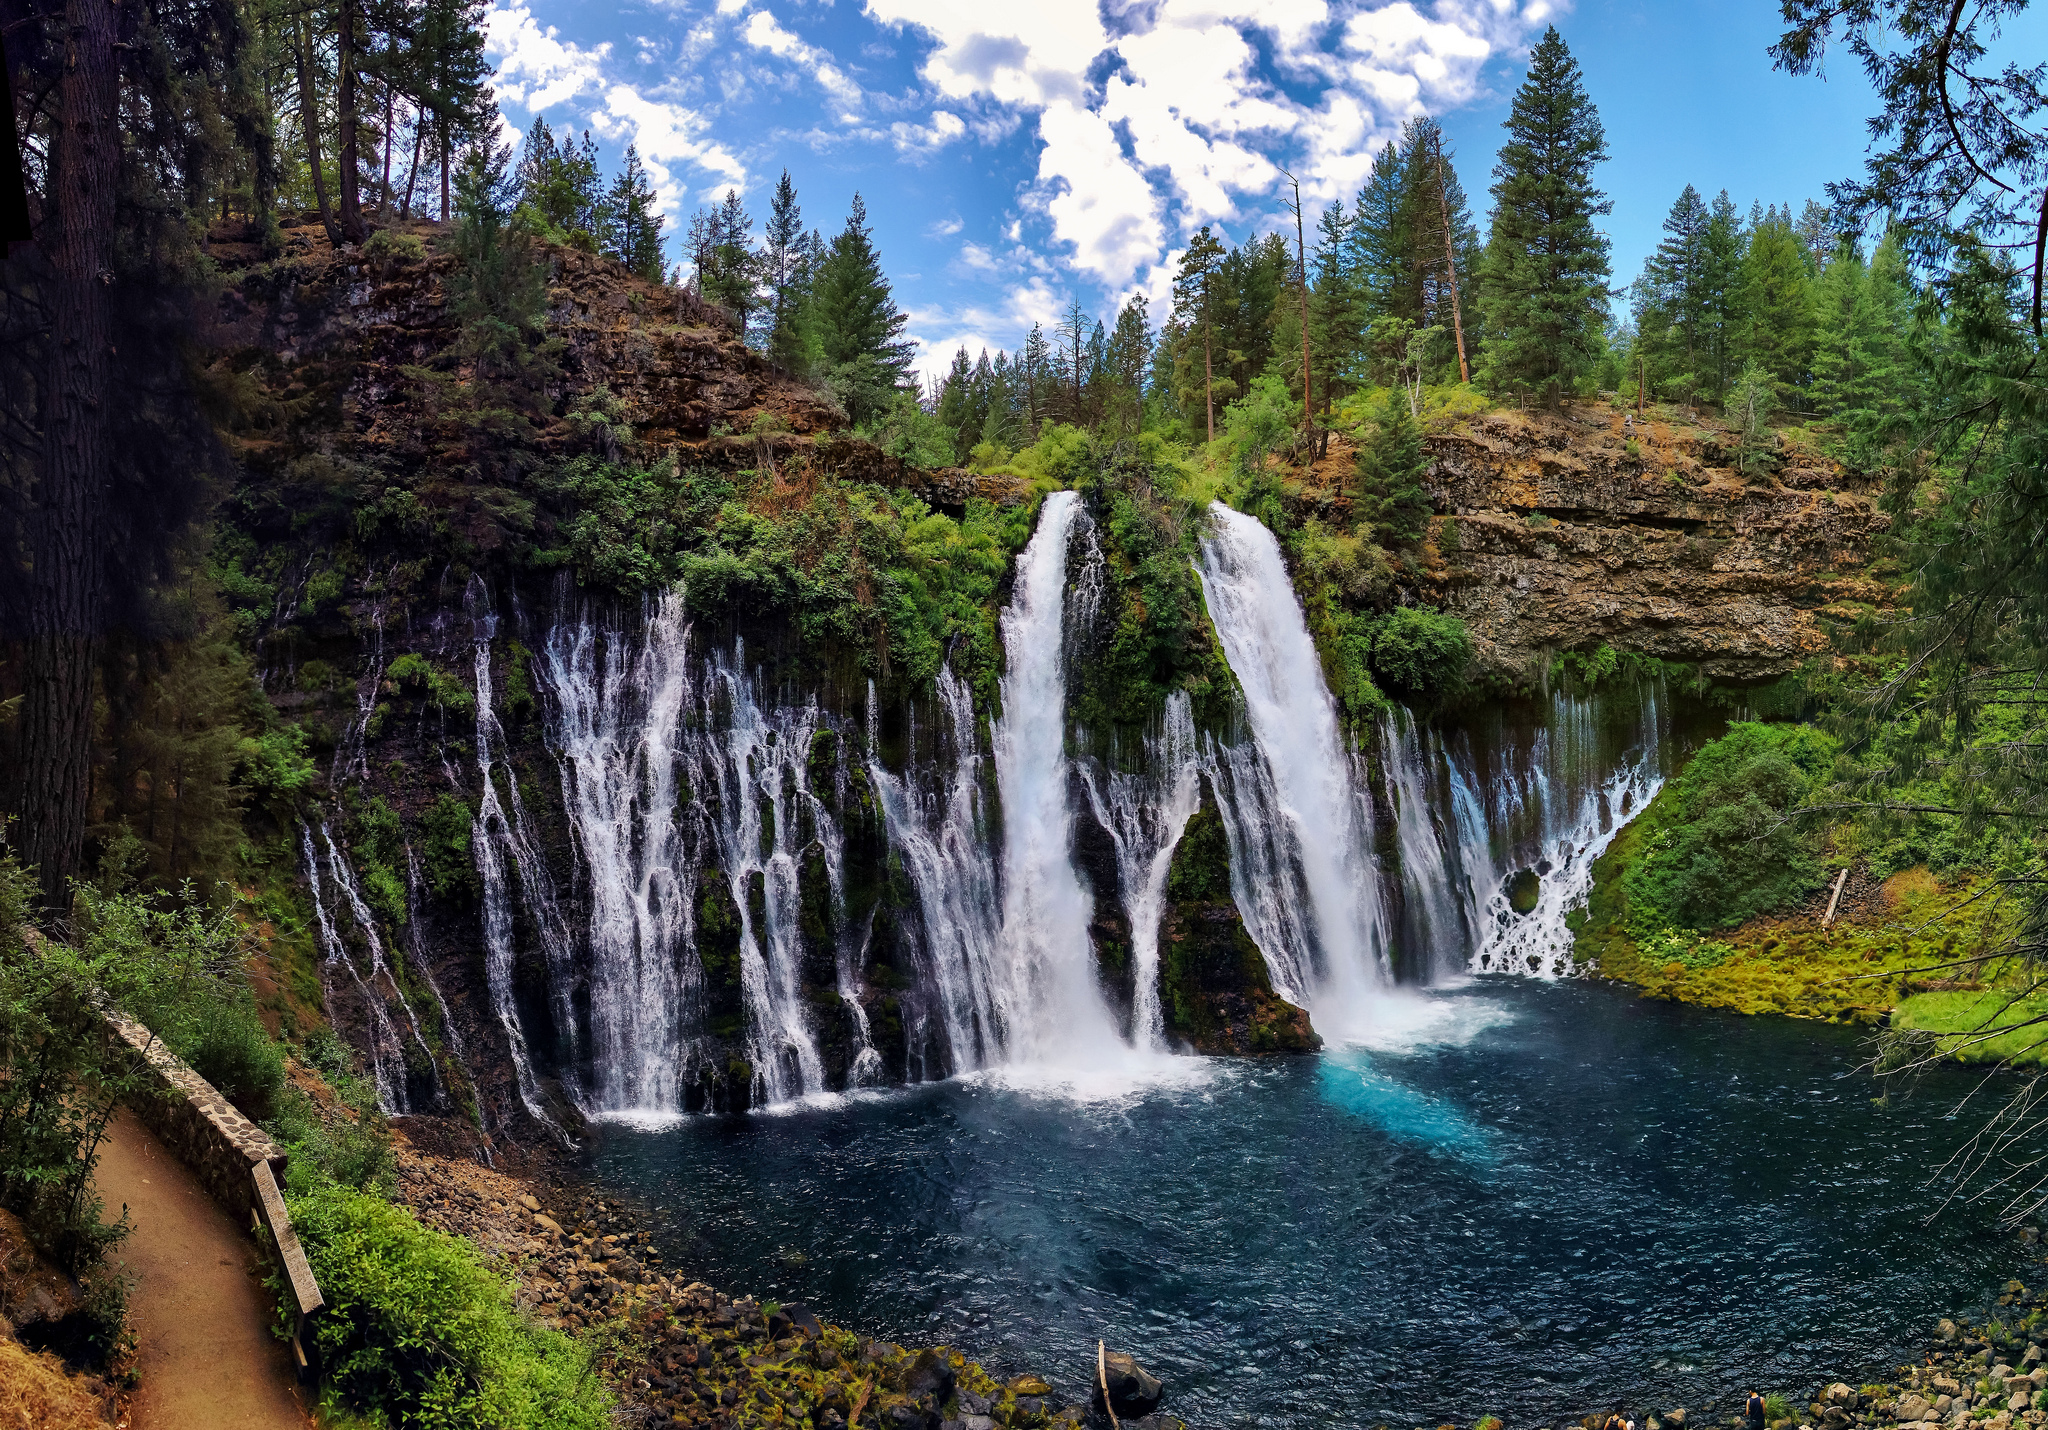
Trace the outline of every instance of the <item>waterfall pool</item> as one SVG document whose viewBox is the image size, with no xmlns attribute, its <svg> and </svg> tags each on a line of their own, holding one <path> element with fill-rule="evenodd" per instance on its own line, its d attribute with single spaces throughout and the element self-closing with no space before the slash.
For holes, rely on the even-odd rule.
<svg viewBox="0 0 2048 1430">
<path fill-rule="evenodd" d="M 592 1147 L 597 1183 L 641 1203 L 670 1263 L 727 1291 L 810 1303 L 827 1319 L 904 1344 L 950 1343 L 1002 1374 L 1038 1370 L 1069 1400 L 1083 1398 L 1099 1335 L 1167 1378 L 1170 1409 L 1199 1427 L 1420 1426 L 1501 1414 L 1511 1427 L 1555 1424 L 1607 1405 L 1729 1411 L 1752 1382 L 1793 1394 L 1827 1378 L 1875 1379 L 1915 1351 L 1937 1317 L 1979 1307 L 2024 1255 L 1981 1206 L 1956 1206 L 1929 1221 L 1937 1196 L 1925 1179 L 1970 1130 L 1947 1113 L 1976 1075 L 1936 1078 L 1887 1103 L 1859 1068 L 1865 1036 L 1850 1029 L 1649 1003 L 1601 986 L 1494 978 L 1395 1000 L 1370 1044 L 1305 1058 L 1250 1062 L 1173 1059 L 1154 1082 L 1079 1096 L 987 1075 L 748 1117 L 693 1117 L 665 1130 L 604 1126 Z"/>
</svg>

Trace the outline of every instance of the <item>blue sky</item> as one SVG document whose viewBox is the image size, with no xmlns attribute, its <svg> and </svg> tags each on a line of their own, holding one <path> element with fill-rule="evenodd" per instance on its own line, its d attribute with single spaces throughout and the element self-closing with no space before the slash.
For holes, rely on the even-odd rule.
<svg viewBox="0 0 2048 1430">
<path fill-rule="evenodd" d="M 1776 74 L 1765 52 L 1781 28 L 1774 0 L 1396 0 L 619 0 L 601 5 L 554 0 L 493 0 L 489 52 L 507 125 L 523 130 L 537 112 L 559 127 L 591 131 L 611 165 L 632 141 L 653 168 L 673 233 L 694 209 L 737 186 L 758 220 L 781 170 L 791 172 L 808 224 L 832 235 L 858 189 L 926 371 L 945 368 L 955 345 L 1015 348 L 1034 320 L 1052 322 L 1073 296 L 1106 320 L 1127 294 L 1145 292 L 1161 319 L 1173 262 L 1192 230 L 1208 222 L 1234 242 L 1291 222 L 1281 202 L 1284 166 L 1302 179 L 1310 220 L 1332 198 L 1354 194 L 1375 150 L 1414 112 L 1440 116 L 1481 227 L 1501 124 L 1533 43 L 1554 22 L 1579 60 L 1606 127 L 1612 157 L 1598 175 L 1611 198 L 1615 285 L 1633 279 L 1682 187 L 1795 206 L 1860 167 L 1873 98 L 1859 71 L 1837 64 L 1824 80 Z"/>
</svg>

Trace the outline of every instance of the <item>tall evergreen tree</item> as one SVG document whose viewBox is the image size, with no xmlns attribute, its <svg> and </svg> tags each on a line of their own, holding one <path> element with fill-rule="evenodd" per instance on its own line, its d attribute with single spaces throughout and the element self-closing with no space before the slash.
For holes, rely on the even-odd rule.
<svg viewBox="0 0 2048 1430">
<path fill-rule="evenodd" d="M 804 235 L 801 211 L 789 172 L 785 168 L 777 182 L 763 234 L 763 278 L 768 288 L 767 303 L 768 332 L 765 347 L 771 358 L 793 369 L 800 366 L 802 345 L 800 326 L 803 293 Z"/>
<path fill-rule="evenodd" d="M 1576 63 L 1553 25 L 1533 51 L 1528 77 L 1516 93 L 1506 125 L 1510 136 L 1495 165 L 1493 226 L 1484 260 L 1484 299 L 1488 344 L 1482 372 L 1494 390 L 1533 392 L 1549 405 L 1558 402 L 1598 356 L 1607 315 L 1608 241 L 1593 221 L 1613 208 L 1593 182 L 1593 168 L 1607 156 L 1603 129 Z"/>
<path fill-rule="evenodd" d="M 894 302 L 867 224 L 864 201 L 856 192 L 845 227 L 834 238 L 818 273 L 812 304 L 823 377 L 857 424 L 879 417 L 908 379 L 915 346 L 902 337 L 907 318 Z"/>
<path fill-rule="evenodd" d="M 1709 327 L 1711 306 L 1709 285 L 1711 214 L 1695 188 L 1688 183 L 1664 221 L 1664 238 L 1646 264 L 1637 317 L 1639 329 L 1654 328 L 1661 341 L 1663 365 L 1671 370 L 1665 380 L 1681 400 L 1690 403 L 1701 388 L 1710 385 Z"/>
<path fill-rule="evenodd" d="M 1788 406 L 1800 405 L 1809 380 L 1815 330 L 1812 271 L 1804 243 L 1796 234 L 1790 212 L 1773 207 L 1754 222 L 1740 278 L 1744 328 L 1740 335 L 1739 354 L 1745 363 L 1755 363 L 1776 383 L 1780 401 Z"/>
<path fill-rule="evenodd" d="M 1144 381 L 1150 362 L 1153 341 L 1145 297 L 1140 293 L 1123 306 L 1108 339 L 1103 374 L 1105 424 L 1119 437 L 1135 437 L 1142 423 Z"/>
<path fill-rule="evenodd" d="M 1312 342 L 1314 377 L 1324 412 L 1330 411 L 1339 394 L 1335 391 L 1351 364 L 1361 323 L 1361 292 L 1352 269 L 1349 254 L 1353 224 L 1340 198 L 1325 208 L 1317 221 L 1317 242 L 1311 253 L 1310 331 Z"/>
<path fill-rule="evenodd" d="M 1205 224 L 1190 241 L 1174 277 L 1174 317 L 1181 325 L 1188 357 L 1199 352 L 1200 392 L 1202 397 L 1207 442 L 1215 439 L 1214 338 L 1217 272 L 1225 253 L 1222 247 Z M 1180 368 L 1193 366 L 1185 361 L 1176 365 L 1175 391 L 1179 392 L 1188 385 L 1180 375 Z"/>
<path fill-rule="evenodd" d="M 657 199 L 635 146 L 629 143 L 623 165 L 610 190 L 605 203 L 606 238 L 605 251 L 648 282 L 660 282 L 666 273 L 661 234 L 664 219 L 656 211 Z"/>
<path fill-rule="evenodd" d="M 1426 534 L 1431 506 L 1421 478 L 1427 467 L 1421 429 L 1407 400 L 1390 392 L 1377 414 L 1373 436 L 1360 447 L 1356 460 L 1359 514 L 1372 525 L 1375 540 L 1388 547 L 1414 545 Z"/>
</svg>

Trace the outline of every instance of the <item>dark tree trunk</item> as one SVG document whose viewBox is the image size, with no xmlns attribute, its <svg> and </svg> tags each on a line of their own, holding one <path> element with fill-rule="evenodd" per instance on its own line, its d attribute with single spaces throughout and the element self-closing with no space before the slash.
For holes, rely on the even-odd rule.
<svg viewBox="0 0 2048 1430">
<path fill-rule="evenodd" d="M 361 209 L 357 109 L 358 102 L 356 65 L 359 40 L 356 0 L 342 0 L 338 8 L 338 85 L 337 89 L 339 224 L 343 240 L 361 243 L 368 235 Z"/>
<path fill-rule="evenodd" d="M 120 161 L 117 13 L 113 0 L 67 0 L 69 55 L 59 86 L 59 122 L 53 145 L 49 206 L 42 242 L 52 266 L 51 333 L 42 417 L 43 441 L 31 533 L 32 561 L 21 729 L 23 770 L 20 817 L 25 860 L 36 869 L 46 908 L 60 914 L 69 909 L 69 881 L 80 869 L 90 788 L 97 636 L 103 612 L 101 504 L 110 476 L 109 408 L 112 365 L 113 239 Z"/>
<path fill-rule="evenodd" d="M 309 17 L 302 14 L 297 23 L 297 40 L 295 56 L 301 112 L 301 125 L 318 212 L 330 244 L 336 247 L 340 245 L 341 235 L 330 207 L 323 173 L 313 31 Z"/>
<path fill-rule="evenodd" d="M 452 220 L 451 189 L 451 172 L 450 121 L 443 115 L 439 125 L 440 147 L 440 221 L 445 224 Z"/>
</svg>

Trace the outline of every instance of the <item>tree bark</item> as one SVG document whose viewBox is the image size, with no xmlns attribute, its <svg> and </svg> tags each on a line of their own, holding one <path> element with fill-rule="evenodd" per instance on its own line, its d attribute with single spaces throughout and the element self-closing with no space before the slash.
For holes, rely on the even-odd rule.
<svg viewBox="0 0 2048 1430">
<path fill-rule="evenodd" d="M 393 144 L 394 98 L 393 87 L 387 78 L 384 84 L 384 103 L 383 132 L 381 140 L 381 221 L 388 223 L 391 217 L 393 193 L 391 185 L 391 157 Z"/>
<path fill-rule="evenodd" d="M 444 115 L 440 121 L 440 221 L 445 224 L 452 220 L 450 172 L 451 167 L 450 148 L 450 122 Z"/>
<path fill-rule="evenodd" d="M 1204 325 L 1205 392 L 1205 405 L 1207 420 L 1207 439 L 1212 444 L 1215 439 L 1215 431 L 1213 403 L 1213 379 L 1210 329 L 1205 318 Z"/>
<path fill-rule="evenodd" d="M 119 73 L 116 56 L 117 14 L 113 0 L 67 0 L 67 43 L 43 244 L 52 264 L 51 332 L 42 419 L 43 433 L 31 541 L 33 563 L 21 719 L 23 768 L 20 817 L 24 858 L 36 870 L 45 907 L 59 916 L 70 907 L 69 882 L 80 870 L 91 778 L 94 675 L 103 602 L 102 503 L 111 461 L 108 425 L 113 349 L 113 239 L 120 168 Z"/>
<path fill-rule="evenodd" d="M 401 209 L 402 217 L 409 220 L 422 149 L 422 142 L 426 127 L 424 111 L 416 108 L 414 123 L 415 141 L 407 174 L 405 194 Z"/>
<path fill-rule="evenodd" d="M 368 235 L 361 209 L 357 107 L 358 103 L 356 66 L 358 46 L 356 0 L 342 0 L 337 10 L 338 80 L 337 96 L 338 140 L 339 227 L 344 241 L 361 243 Z"/>
<path fill-rule="evenodd" d="M 294 58 L 297 71 L 302 131 L 319 217 L 331 245 L 338 247 L 342 239 L 330 206 L 323 172 L 313 32 L 309 15 L 302 14 L 298 19 Z"/>
</svg>

